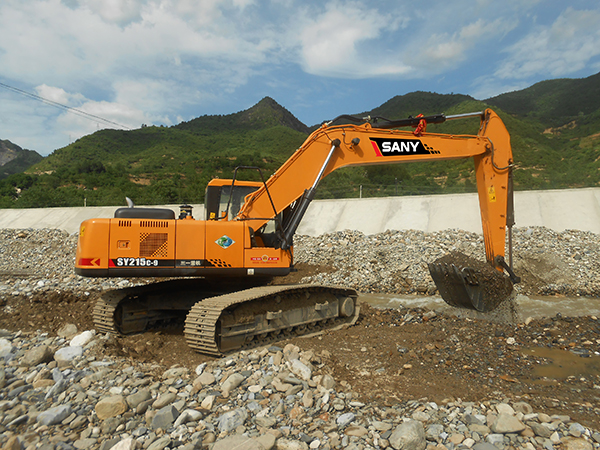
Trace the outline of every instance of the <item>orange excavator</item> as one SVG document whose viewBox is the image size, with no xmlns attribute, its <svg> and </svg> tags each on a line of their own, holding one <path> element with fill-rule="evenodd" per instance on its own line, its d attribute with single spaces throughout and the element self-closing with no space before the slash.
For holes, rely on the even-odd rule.
<svg viewBox="0 0 600 450">
<path fill-rule="evenodd" d="M 440 260 L 429 264 L 430 273 L 442 297 L 451 305 L 483 311 L 492 310 L 507 298 L 518 279 L 504 259 L 506 234 L 513 226 L 512 173 L 513 161 L 509 135 L 502 121 L 494 111 L 488 110 L 453 116 L 438 115 L 397 120 L 374 118 L 366 121 L 350 116 L 343 116 L 316 129 L 295 153 L 266 181 L 252 182 L 237 180 L 239 170 L 260 170 L 254 167 L 237 167 L 231 180 L 213 179 L 206 189 L 204 221 L 193 218 L 191 206 L 183 205 L 177 218 L 172 209 L 131 207 L 117 209 L 112 219 L 88 219 L 80 225 L 75 272 L 85 277 L 168 277 L 168 281 L 109 291 L 101 296 L 94 309 L 94 320 L 98 331 L 126 334 L 139 332 L 177 320 L 185 320 L 184 333 L 188 344 L 196 351 L 216 355 L 232 350 L 269 342 L 290 333 L 303 334 L 354 323 L 358 316 L 357 291 L 348 288 L 317 285 L 269 285 L 271 278 L 286 275 L 293 269 L 293 238 L 322 178 L 342 167 L 470 158 L 474 160 L 487 263 L 494 276 L 484 275 L 481 269 L 460 261 Z M 427 124 L 479 116 L 480 126 L 477 135 L 455 135 L 426 133 Z M 490 289 L 490 284 L 501 285 L 509 289 Z"/>
</svg>

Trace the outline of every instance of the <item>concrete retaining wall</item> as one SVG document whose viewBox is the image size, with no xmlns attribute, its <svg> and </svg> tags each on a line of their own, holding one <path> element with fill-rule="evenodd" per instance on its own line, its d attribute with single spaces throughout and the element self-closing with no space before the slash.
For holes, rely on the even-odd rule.
<svg viewBox="0 0 600 450">
<path fill-rule="evenodd" d="M 452 228 L 481 233 L 481 225 L 477 194 L 460 194 L 456 195 L 442 195 L 336 200 L 317 200 L 311 204 L 297 234 L 316 235 L 349 229 L 362 231 L 366 234 L 374 234 L 390 229 L 414 229 L 430 232 Z M 576 229 L 600 234 L 600 188 L 515 192 L 516 227 L 542 226 L 559 231 L 567 229 Z M 77 232 L 80 223 L 87 218 L 112 218 L 116 207 L 76 207 L 71 208 L 15 209 L 0 209 L 0 228 L 59 228 L 71 233 Z M 195 218 L 204 218 L 203 205 L 193 205 Z M 178 214 L 179 206 L 167 205 L 172 209 Z"/>
</svg>

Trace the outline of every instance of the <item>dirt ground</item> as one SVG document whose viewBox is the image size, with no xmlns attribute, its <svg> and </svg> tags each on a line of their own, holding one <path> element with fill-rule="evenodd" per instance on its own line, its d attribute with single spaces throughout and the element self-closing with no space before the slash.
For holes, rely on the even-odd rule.
<svg viewBox="0 0 600 450">
<path fill-rule="evenodd" d="M 559 316 L 534 320 L 526 324 L 512 322 L 508 312 L 504 320 L 467 319 L 420 309 L 379 310 L 362 303 L 359 321 L 352 327 L 308 338 L 297 337 L 273 344 L 281 347 L 290 342 L 305 350 L 312 349 L 323 364 L 315 373 L 330 372 L 344 389 L 356 393 L 362 401 L 390 406 L 399 401 L 424 398 L 440 403 L 446 400 L 481 401 L 495 399 L 519 399 L 529 402 L 536 411 L 551 414 L 566 414 L 585 425 L 600 431 L 600 356 L 596 355 L 600 341 L 600 320 L 594 317 L 572 318 Z M 66 323 L 75 323 L 79 330 L 93 329 L 92 311 L 97 295 L 84 296 L 66 292 L 29 298 L 19 297 L 10 298 L 0 305 L 0 328 L 28 331 L 43 330 L 53 334 Z M 182 327 L 130 336 L 111 338 L 101 351 L 106 355 L 124 357 L 143 362 L 154 362 L 167 367 L 178 363 L 193 369 L 200 363 L 214 358 L 192 352 L 185 344 Z M 299 272 L 283 281 L 293 283 L 310 272 L 329 268 L 301 267 Z"/>
</svg>

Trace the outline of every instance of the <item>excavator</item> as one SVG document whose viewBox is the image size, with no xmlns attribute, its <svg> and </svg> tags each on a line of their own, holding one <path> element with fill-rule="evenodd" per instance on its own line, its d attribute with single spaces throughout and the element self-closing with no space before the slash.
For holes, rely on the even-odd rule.
<svg viewBox="0 0 600 450">
<path fill-rule="evenodd" d="M 212 179 L 206 188 L 204 220 L 195 219 L 190 205 L 182 205 L 178 218 L 172 209 L 128 206 L 116 209 L 113 218 L 86 219 L 80 226 L 74 272 L 85 277 L 168 278 L 164 281 L 105 292 L 98 300 L 93 311 L 95 325 L 100 332 L 123 334 L 139 333 L 178 320 L 184 322 L 184 335 L 189 346 L 196 351 L 211 355 L 220 355 L 233 350 L 264 344 L 292 334 L 310 334 L 324 329 L 345 327 L 355 323 L 359 315 L 358 294 L 353 288 L 320 285 L 272 285 L 271 279 L 288 275 L 294 266 L 293 237 L 312 200 L 322 179 L 335 170 L 344 167 L 473 158 L 475 169 L 487 264 L 482 262 L 483 268 L 464 259 L 442 259 L 429 263 L 429 271 L 443 299 L 450 305 L 486 312 L 492 310 L 508 298 L 519 279 L 512 270 L 512 251 L 509 265 L 505 260 L 506 234 L 511 248 L 511 230 L 514 223 L 512 177 L 513 160 L 509 134 L 499 116 L 490 109 L 478 112 L 449 116 L 442 114 L 393 120 L 377 117 L 364 119 L 346 115 L 324 124 L 314 131 L 283 165 L 266 180 L 257 167 L 237 167 L 231 179 Z M 427 125 L 478 116 L 480 123 L 477 135 L 455 135 L 426 132 Z M 261 181 L 238 181 L 238 171 L 258 171 Z"/>
</svg>

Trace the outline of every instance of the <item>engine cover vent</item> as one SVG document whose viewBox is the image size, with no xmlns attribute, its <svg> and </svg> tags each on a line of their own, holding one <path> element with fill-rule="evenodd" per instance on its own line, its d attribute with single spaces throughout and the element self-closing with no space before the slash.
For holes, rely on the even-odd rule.
<svg viewBox="0 0 600 450">
<path fill-rule="evenodd" d="M 169 224 L 167 221 L 151 220 L 144 220 L 140 221 L 140 227 L 151 228 L 168 228 Z"/>
</svg>

